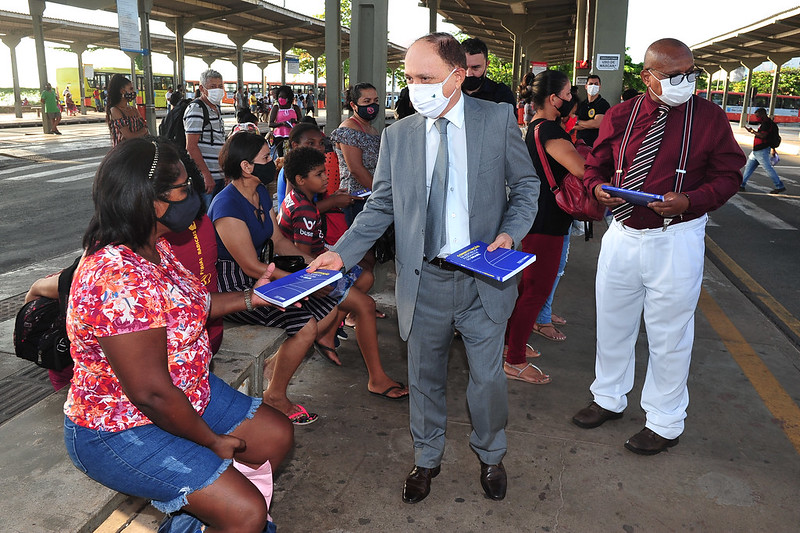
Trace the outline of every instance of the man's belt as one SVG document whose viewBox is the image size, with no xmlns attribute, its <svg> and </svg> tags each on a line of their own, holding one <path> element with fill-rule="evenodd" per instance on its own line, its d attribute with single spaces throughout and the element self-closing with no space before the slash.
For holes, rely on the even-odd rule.
<svg viewBox="0 0 800 533">
<path fill-rule="evenodd" d="M 448 262 L 443 258 L 437 257 L 432 260 L 428 261 L 425 257 L 423 260 L 428 262 L 428 263 L 441 269 L 447 271 L 456 271 L 461 269 L 457 266 Z"/>
</svg>

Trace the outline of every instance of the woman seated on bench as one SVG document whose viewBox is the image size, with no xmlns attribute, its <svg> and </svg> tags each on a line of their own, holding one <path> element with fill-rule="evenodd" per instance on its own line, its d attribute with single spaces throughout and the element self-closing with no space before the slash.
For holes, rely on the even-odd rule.
<svg viewBox="0 0 800 533">
<path fill-rule="evenodd" d="M 74 465 L 93 479 L 114 490 L 151 500 L 162 513 L 189 512 L 207 525 L 209 531 L 264 532 L 269 511 L 264 496 L 254 484 L 273 466 L 277 468 L 293 445 L 293 426 L 281 412 L 237 391 L 209 372 L 211 354 L 205 321 L 252 306 L 261 307 L 268 303 L 247 292 L 210 294 L 200 281 L 177 261 L 168 242 L 161 238 L 168 231 L 184 231 L 194 219 L 201 203 L 173 146 L 134 138 L 112 149 L 98 167 L 93 190 L 95 212 L 84 237 L 85 256 L 74 275 L 66 321 L 76 367 L 65 406 L 65 445 Z M 271 267 L 256 284 L 267 283 Z"/>
<path fill-rule="evenodd" d="M 270 157 L 269 145 L 261 135 L 238 131 L 231 136 L 221 150 L 219 158 L 221 167 L 229 184 L 215 196 L 209 208 L 209 214 L 217 234 L 218 253 L 217 270 L 220 291 L 241 291 L 251 287 L 254 282 L 265 275 L 268 266 L 259 254 L 271 238 L 276 253 L 282 255 L 303 255 L 306 263 L 314 259 L 304 254 L 278 231 L 274 231 L 277 222 L 270 195 L 265 185 L 275 178 L 275 166 Z M 309 424 L 317 418 L 316 414 L 307 412 L 303 406 L 291 402 L 287 396 L 288 383 L 321 331 L 327 331 L 335 318 L 336 299 L 312 295 L 299 306 L 285 309 L 263 308 L 233 313 L 228 318 L 246 324 L 257 324 L 284 329 L 289 337 L 282 345 L 264 373 L 269 382 L 263 397 L 264 402 L 283 412 L 297 425 Z M 283 277 L 287 273 L 276 269 L 272 278 Z"/>
</svg>

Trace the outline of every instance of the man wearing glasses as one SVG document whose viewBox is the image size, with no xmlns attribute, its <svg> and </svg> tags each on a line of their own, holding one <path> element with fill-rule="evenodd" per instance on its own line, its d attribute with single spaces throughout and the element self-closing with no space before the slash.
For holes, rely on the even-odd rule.
<svg viewBox="0 0 800 533">
<path fill-rule="evenodd" d="M 586 162 L 584 181 L 600 202 L 611 210 L 615 217 L 603 238 L 596 278 L 597 332 L 595 379 L 590 388 L 594 401 L 575 415 L 572 421 L 581 428 L 596 428 L 608 420 L 621 418 L 634 383 L 635 349 L 642 314 L 647 328 L 649 360 L 640 403 L 646 414 L 646 427 L 626 441 L 625 447 L 636 454 L 653 455 L 676 445 L 683 430 L 689 398 L 687 384 L 694 334 L 694 315 L 702 283 L 706 213 L 720 207 L 739 190 L 745 157 L 734 138 L 726 116 L 719 106 L 694 95 L 697 73 L 690 48 L 676 39 L 663 39 L 652 43 L 646 52 L 641 77 L 647 87 L 647 93 L 611 108 L 600 125 L 598 138 Z M 620 187 L 664 195 L 664 200 L 635 206 L 605 192 L 601 185 L 611 183 Z"/>
</svg>

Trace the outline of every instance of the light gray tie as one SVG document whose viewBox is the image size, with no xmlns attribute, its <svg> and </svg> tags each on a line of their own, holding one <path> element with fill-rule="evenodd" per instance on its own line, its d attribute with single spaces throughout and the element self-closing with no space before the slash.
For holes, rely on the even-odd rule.
<svg viewBox="0 0 800 533">
<path fill-rule="evenodd" d="M 432 175 L 430 191 L 427 206 L 424 253 L 428 261 L 435 259 L 446 242 L 446 202 L 448 182 L 448 149 L 447 126 L 449 122 L 446 118 L 438 118 L 435 123 L 440 136 L 440 141 Z"/>
</svg>

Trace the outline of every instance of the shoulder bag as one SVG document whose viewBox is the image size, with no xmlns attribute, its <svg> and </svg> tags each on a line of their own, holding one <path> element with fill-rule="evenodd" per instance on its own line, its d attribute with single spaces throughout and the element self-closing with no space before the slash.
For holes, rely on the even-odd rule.
<svg viewBox="0 0 800 533">
<path fill-rule="evenodd" d="M 535 144 L 551 191 L 554 195 L 559 208 L 577 220 L 584 221 L 598 221 L 602 219 L 605 213 L 605 209 L 585 187 L 582 179 L 570 173 L 566 174 L 560 187 L 555 180 L 544 147 L 540 141 L 539 134 L 540 122 L 534 129 Z M 589 152 L 589 148 L 580 140 L 575 149 L 584 159 Z"/>
</svg>

